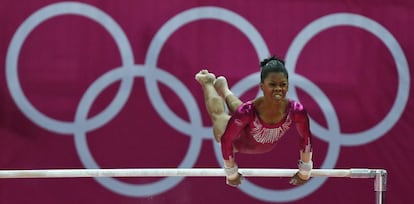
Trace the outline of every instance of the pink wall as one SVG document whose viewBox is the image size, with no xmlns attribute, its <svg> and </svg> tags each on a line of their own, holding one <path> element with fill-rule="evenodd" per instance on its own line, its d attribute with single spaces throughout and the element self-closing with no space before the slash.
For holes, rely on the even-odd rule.
<svg viewBox="0 0 414 204">
<path fill-rule="evenodd" d="M 313 136 L 315 168 L 385 168 L 388 172 L 387 203 L 411 203 L 411 193 L 413 157 L 412 139 L 414 110 L 411 79 L 413 75 L 414 33 L 414 3 L 408 0 L 388 1 L 184 1 L 82 1 L 62 2 L 49 0 L 25 2 L 6 0 L 0 6 L 0 169 L 135 168 L 191 167 L 204 168 L 218 168 L 222 164 L 218 146 L 212 140 L 211 124 L 205 110 L 201 88 L 194 79 L 194 73 L 205 67 L 219 75 L 226 75 L 234 92 L 244 100 L 253 99 L 258 93 L 258 62 L 270 54 L 275 54 L 285 58 L 290 75 L 290 97 L 302 102 L 310 113 Z M 0 203 L 135 203 L 294 203 L 375 203 L 374 187 L 372 179 L 318 178 L 301 187 L 290 186 L 287 178 L 249 178 L 238 188 L 227 187 L 223 178 L 84 178 L 78 179 L 0 179 Z M 237 155 L 240 168 L 296 168 L 297 153 L 297 133 L 292 129 L 271 153 L 260 155 Z"/>
</svg>

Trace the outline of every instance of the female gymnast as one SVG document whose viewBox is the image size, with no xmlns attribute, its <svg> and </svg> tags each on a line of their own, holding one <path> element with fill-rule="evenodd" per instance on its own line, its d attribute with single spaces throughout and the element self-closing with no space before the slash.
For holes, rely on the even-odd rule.
<svg viewBox="0 0 414 204">
<path fill-rule="evenodd" d="M 273 56 L 260 61 L 261 72 L 260 87 L 264 95 L 252 100 L 244 103 L 232 93 L 228 86 L 226 78 L 222 76 L 216 78 L 214 74 L 205 69 L 196 74 L 195 78 L 202 86 L 207 111 L 212 121 L 214 138 L 217 142 L 221 143 L 222 154 L 224 161 L 224 169 L 226 173 L 226 184 L 236 187 L 241 184 L 242 176 L 238 171 L 238 166 L 235 160 L 235 153 L 248 153 L 255 154 L 268 152 L 273 149 L 277 142 L 286 132 L 291 127 L 295 125 L 300 136 L 300 145 L 298 167 L 299 171 L 291 178 L 290 183 L 294 185 L 301 185 L 310 179 L 310 173 L 313 167 L 312 157 L 311 134 L 309 126 L 309 120 L 307 112 L 299 102 L 286 98 L 288 87 L 288 73 L 285 67 L 285 62 L 281 59 Z M 230 114 L 226 112 L 224 104 L 227 105 Z"/>
</svg>

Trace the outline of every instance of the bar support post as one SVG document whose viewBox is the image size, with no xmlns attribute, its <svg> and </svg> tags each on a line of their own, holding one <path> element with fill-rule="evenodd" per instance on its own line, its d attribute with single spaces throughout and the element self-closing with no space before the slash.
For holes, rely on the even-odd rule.
<svg viewBox="0 0 414 204">
<path fill-rule="evenodd" d="M 387 171 L 383 169 L 379 170 L 375 170 L 375 175 L 374 188 L 376 195 L 376 204 L 385 204 L 386 185 L 387 181 Z"/>
</svg>

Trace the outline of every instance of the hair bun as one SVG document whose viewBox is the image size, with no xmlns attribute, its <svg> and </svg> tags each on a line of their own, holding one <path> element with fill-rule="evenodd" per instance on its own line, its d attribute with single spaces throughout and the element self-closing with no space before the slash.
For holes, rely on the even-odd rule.
<svg viewBox="0 0 414 204">
<path fill-rule="evenodd" d="M 273 56 L 267 58 L 262 61 L 261 60 L 260 66 L 263 67 L 271 64 L 268 63 L 274 62 L 277 63 L 278 62 L 282 64 L 284 67 L 285 63 L 284 60 L 283 60 L 279 57 L 277 57 L 273 55 Z"/>
</svg>

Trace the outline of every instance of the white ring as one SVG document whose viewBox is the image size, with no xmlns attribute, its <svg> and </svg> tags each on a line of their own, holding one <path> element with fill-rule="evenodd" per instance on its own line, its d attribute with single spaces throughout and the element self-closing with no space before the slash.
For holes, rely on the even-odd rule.
<svg viewBox="0 0 414 204">
<path fill-rule="evenodd" d="M 349 133 L 351 134 L 342 133 L 340 139 L 340 144 L 347 146 L 352 146 L 365 144 L 376 140 L 390 130 L 395 124 L 397 122 L 406 106 L 409 97 L 410 81 L 409 75 L 410 76 L 408 64 L 406 58 L 402 49 L 398 42 L 388 30 L 375 21 L 366 17 L 360 15 L 347 13 L 337 13 L 321 17 L 304 28 L 294 40 L 287 53 L 286 60 L 286 65 L 294 71 L 299 54 L 308 41 L 314 36 L 326 29 L 337 26 L 352 26 L 360 28 L 369 32 L 379 38 L 389 50 L 396 63 L 399 79 L 397 95 L 392 108 L 384 119 L 371 129 L 357 133 Z M 328 142 L 330 139 L 328 132 L 311 118 L 312 125 L 318 132 L 322 133 L 320 138 Z M 297 98 L 294 88 L 291 92 Z M 324 105 L 320 107 L 325 107 Z"/>
<path fill-rule="evenodd" d="M 113 37 L 121 54 L 122 63 L 126 66 L 134 65 L 132 51 L 129 41 L 118 24 L 108 15 L 96 8 L 85 4 L 73 2 L 64 2 L 50 5 L 37 11 L 21 24 L 12 39 L 6 57 L 6 80 L 12 97 L 19 109 L 32 121 L 36 124 L 52 132 L 64 134 L 72 134 L 75 128 L 73 123 L 61 121 L 51 118 L 40 112 L 31 104 L 23 92 L 19 81 L 17 69 L 18 59 L 22 45 L 30 33 L 43 22 L 51 18 L 61 15 L 67 14 L 84 16 L 95 21 L 104 27 Z M 101 125 L 115 115 L 110 116 L 111 113 L 116 113 L 114 107 L 118 102 L 127 100 L 118 94 L 107 108 L 100 114 L 95 116 L 88 121 L 96 127 Z M 131 89 L 132 85 L 132 78 L 122 80 L 121 86 L 126 88 Z M 96 124 L 95 120 L 102 119 L 102 114 L 106 117 L 100 124 Z"/>
</svg>

